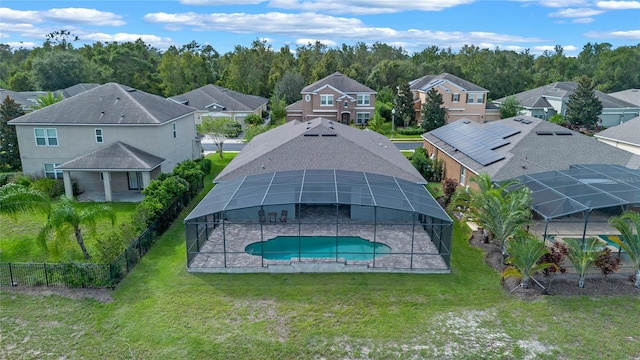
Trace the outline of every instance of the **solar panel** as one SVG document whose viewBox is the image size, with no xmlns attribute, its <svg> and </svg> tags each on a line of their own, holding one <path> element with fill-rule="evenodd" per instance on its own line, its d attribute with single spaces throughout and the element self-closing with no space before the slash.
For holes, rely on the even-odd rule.
<svg viewBox="0 0 640 360">
<path fill-rule="evenodd" d="M 455 148 L 482 165 L 485 166 L 500 160 L 505 156 L 491 150 L 509 144 L 509 141 L 503 139 L 485 130 L 461 122 L 457 122 L 434 130 L 433 129 L 432 134 Z"/>
<path fill-rule="evenodd" d="M 485 129 L 485 130 L 490 132 L 495 135 L 500 137 L 503 139 L 505 139 L 516 134 L 520 133 L 522 131 L 500 124 L 493 124 L 489 126 Z"/>
</svg>

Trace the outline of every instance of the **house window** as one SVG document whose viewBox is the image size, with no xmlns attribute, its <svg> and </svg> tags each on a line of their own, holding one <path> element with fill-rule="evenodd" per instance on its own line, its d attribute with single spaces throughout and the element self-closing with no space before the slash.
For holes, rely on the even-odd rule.
<svg viewBox="0 0 640 360">
<path fill-rule="evenodd" d="M 357 105 L 370 105 L 370 95 L 368 94 L 358 94 L 357 99 Z"/>
<path fill-rule="evenodd" d="M 468 94 L 467 99 L 467 103 L 474 103 L 474 94 Z"/>
<path fill-rule="evenodd" d="M 461 168 L 460 176 L 460 180 L 459 184 L 461 185 L 465 185 L 466 177 L 466 169 L 463 165 Z"/>
<path fill-rule="evenodd" d="M 103 143 L 103 134 L 102 129 L 95 129 L 95 135 L 96 143 Z"/>
<path fill-rule="evenodd" d="M 172 123 L 172 130 L 173 138 L 176 138 L 177 136 L 177 125 L 174 121 L 174 123 Z"/>
<path fill-rule="evenodd" d="M 478 94 L 477 96 L 476 103 L 483 103 L 483 96 L 482 94 Z"/>
<path fill-rule="evenodd" d="M 459 102 L 459 93 L 455 93 L 453 94 L 452 95 L 452 102 Z"/>
<path fill-rule="evenodd" d="M 321 94 L 320 97 L 320 105 L 323 106 L 332 106 L 333 104 L 333 94 Z"/>
<path fill-rule="evenodd" d="M 36 144 L 38 146 L 58 146 L 57 130 L 54 128 L 36 128 L 34 129 Z"/>
<path fill-rule="evenodd" d="M 344 108 L 348 108 L 348 101 L 344 101 Z"/>
<path fill-rule="evenodd" d="M 48 164 L 44 164 L 44 171 L 45 177 L 53 179 L 63 179 L 62 170 L 58 170 L 54 168 L 60 164 L 54 163 L 50 163 Z"/>
<path fill-rule="evenodd" d="M 357 124 L 362 125 L 366 125 L 368 122 L 370 118 L 370 113 L 366 112 L 367 113 L 357 113 Z"/>
</svg>

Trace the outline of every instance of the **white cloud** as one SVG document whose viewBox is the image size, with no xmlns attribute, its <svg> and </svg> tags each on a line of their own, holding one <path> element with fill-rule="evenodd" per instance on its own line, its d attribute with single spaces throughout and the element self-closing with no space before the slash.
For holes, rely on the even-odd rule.
<svg viewBox="0 0 640 360">
<path fill-rule="evenodd" d="M 17 49 L 21 48 L 32 49 L 36 47 L 37 46 L 35 43 L 31 42 L 7 42 L 3 44 L 5 44 L 9 46 L 13 49 Z"/>
<path fill-rule="evenodd" d="M 295 44 L 300 46 L 304 46 L 308 44 L 316 44 L 314 43 L 319 42 L 322 44 L 329 46 L 334 46 L 338 45 L 334 41 L 326 39 L 320 39 L 302 38 L 298 38 L 300 39 L 296 39 Z"/>
<path fill-rule="evenodd" d="M 180 3 L 186 5 L 203 5 L 214 6 L 219 5 L 217 6 L 232 5 L 256 5 L 264 2 L 267 0 L 180 0 Z"/>
<path fill-rule="evenodd" d="M 591 5 L 591 1 L 587 0 L 513 0 L 511 1 L 519 2 L 527 4 L 538 4 L 545 7 L 556 8 L 560 8 L 576 6 L 587 6 Z"/>
<path fill-rule="evenodd" d="M 596 7 L 608 10 L 623 10 L 636 9 L 640 9 L 640 1 L 599 1 L 596 3 Z"/>
<path fill-rule="evenodd" d="M 573 20 L 572 19 L 572 23 L 581 24 L 585 24 L 590 23 L 594 21 L 595 21 L 595 19 L 590 17 L 585 17 L 587 18 L 577 18 Z"/>
<path fill-rule="evenodd" d="M 39 13 L 38 15 L 50 20 L 65 23 L 88 24 L 102 26 L 120 26 L 125 24 L 121 16 L 110 12 L 99 11 L 95 9 L 81 8 L 60 8 L 58 9 L 50 9 Z"/>
<path fill-rule="evenodd" d="M 13 10 L 9 8 L 2 7 L 0 10 L 0 18 L 4 24 L 5 22 L 14 23 L 20 23 L 26 21 L 32 23 L 37 23 L 43 21 L 39 17 L 37 11 L 27 11 Z"/>
<path fill-rule="evenodd" d="M 609 32 L 592 31 L 585 33 L 584 36 L 592 38 L 611 39 L 611 38 L 638 41 L 640 41 L 640 30 L 629 30 L 625 31 L 607 31 Z"/>
<path fill-rule="evenodd" d="M 590 17 L 601 14 L 605 11 L 601 10 L 586 8 L 567 8 L 554 12 L 549 15 L 550 17 L 571 18 L 583 18 Z"/>
<path fill-rule="evenodd" d="M 165 49 L 176 43 L 170 38 L 147 34 L 118 33 L 114 34 L 98 33 L 91 33 L 89 34 L 85 34 L 80 38 L 84 41 L 89 40 L 95 42 L 99 41 L 102 42 L 134 42 L 139 39 L 141 39 L 146 43 L 158 48 Z"/>
<path fill-rule="evenodd" d="M 374 14 L 395 13 L 407 11 L 440 11 L 449 8 L 466 4 L 472 3 L 476 0 L 431 0 L 409 1 L 385 0 L 344 0 L 340 1 L 330 0 L 270 0 L 268 6 L 272 8 L 291 10 L 298 10 L 306 12 L 322 12 L 336 14 L 352 14 L 357 15 Z"/>
</svg>

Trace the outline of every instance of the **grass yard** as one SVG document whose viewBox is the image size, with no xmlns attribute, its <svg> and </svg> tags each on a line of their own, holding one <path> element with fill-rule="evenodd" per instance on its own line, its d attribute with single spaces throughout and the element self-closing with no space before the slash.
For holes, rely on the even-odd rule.
<svg viewBox="0 0 640 360">
<path fill-rule="evenodd" d="M 59 262 L 63 260 L 83 262 L 84 258 L 73 234 L 69 234 L 69 240 L 64 243 L 59 254 L 45 252 L 37 243 L 35 239 L 47 220 L 45 213 L 28 213 L 20 214 L 14 218 L 4 215 L 0 215 L 0 223 L 2 231 L 0 233 L 0 262 Z M 101 219 L 97 224 L 95 236 L 83 228 L 83 236 L 89 253 L 95 255 L 94 240 L 102 233 L 110 230 L 112 226 L 109 220 Z M 137 203 L 108 203 L 116 212 L 117 219 L 115 227 L 121 221 L 129 218 L 134 211 Z M 76 208 L 81 209 L 92 205 L 95 203 L 75 203 Z"/>
<path fill-rule="evenodd" d="M 0 289 L 2 343 L 0 358 L 23 359 L 101 359 L 105 358 L 168 359 L 417 359 L 427 358 L 472 359 L 486 358 L 509 359 L 634 359 L 640 354 L 640 299 L 636 297 L 547 297 L 531 302 L 517 300 L 502 290 L 499 275 L 485 264 L 481 250 L 468 246 L 469 228 L 456 222 L 451 275 L 379 274 L 190 274 L 186 272 L 183 217 L 189 212 L 188 208 L 113 293 L 113 301 L 105 304 L 92 299 L 75 300 L 55 295 L 31 295 Z M 225 162 L 232 158 L 226 153 Z"/>
</svg>

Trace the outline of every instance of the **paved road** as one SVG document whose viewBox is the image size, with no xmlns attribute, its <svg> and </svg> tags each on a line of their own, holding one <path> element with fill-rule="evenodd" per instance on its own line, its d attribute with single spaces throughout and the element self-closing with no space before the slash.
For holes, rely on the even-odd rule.
<svg viewBox="0 0 640 360">
<path fill-rule="evenodd" d="M 401 150 L 412 150 L 423 145 L 421 142 L 399 142 L 394 144 Z M 244 143 L 230 142 L 225 142 L 223 146 L 223 151 L 240 151 L 244 147 Z M 205 152 L 216 151 L 216 146 L 211 143 L 202 143 Z"/>
</svg>

